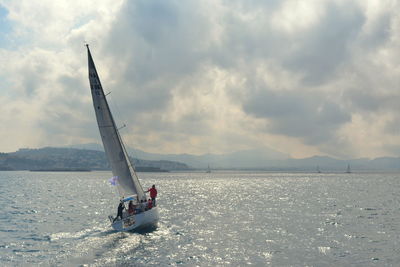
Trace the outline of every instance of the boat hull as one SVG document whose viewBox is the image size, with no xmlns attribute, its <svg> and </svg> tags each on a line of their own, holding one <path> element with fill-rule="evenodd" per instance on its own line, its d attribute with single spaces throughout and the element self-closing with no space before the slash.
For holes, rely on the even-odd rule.
<svg viewBox="0 0 400 267">
<path fill-rule="evenodd" d="M 131 216 L 127 217 L 122 220 L 115 221 L 112 225 L 111 225 L 114 230 L 121 231 L 130 231 L 139 230 L 148 227 L 156 226 L 159 219 L 159 214 L 158 207 L 153 207 L 153 208 L 147 211 Z"/>
</svg>

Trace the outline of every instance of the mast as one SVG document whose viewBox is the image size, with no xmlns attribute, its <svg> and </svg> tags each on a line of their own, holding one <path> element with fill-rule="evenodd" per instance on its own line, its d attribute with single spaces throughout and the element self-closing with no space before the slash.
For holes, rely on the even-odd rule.
<svg viewBox="0 0 400 267">
<path fill-rule="evenodd" d="M 111 166 L 113 175 L 118 177 L 118 187 L 121 197 L 132 195 L 137 195 L 141 199 L 146 199 L 145 194 L 132 164 L 130 160 L 114 120 L 105 95 L 88 45 L 87 44 L 88 61 L 89 79 L 93 103 L 97 121 L 105 152 L 108 160 Z"/>
</svg>

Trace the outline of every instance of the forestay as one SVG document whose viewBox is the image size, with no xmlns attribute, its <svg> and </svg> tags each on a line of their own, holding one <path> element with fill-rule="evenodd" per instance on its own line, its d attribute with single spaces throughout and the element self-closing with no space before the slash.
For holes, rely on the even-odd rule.
<svg viewBox="0 0 400 267">
<path fill-rule="evenodd" d="M 99 129 L 106 155 L 112 168 L 113 175 L 118 177 L 117 185 L 121 196 L 137 195 L 141 199 L 145 198 L 145 194 L 139 182 L 138 178 L 129 158 L 113 118 L 108 104 L 93 60 L 88 45 L 87 46 L 88 58 L 89 78 L 91 90 L 95 112 Z"/>
</svg>

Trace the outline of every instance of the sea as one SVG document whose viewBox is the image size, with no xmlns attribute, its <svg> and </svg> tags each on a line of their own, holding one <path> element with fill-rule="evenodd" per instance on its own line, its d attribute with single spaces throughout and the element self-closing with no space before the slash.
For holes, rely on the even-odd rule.
<svg viewBox="0 0 400 267">
<path fill-rule="evenodd" d="M 157 227 L 140 232 L 115 232 L 110 226 L 108 215 L 116 215 L 118 200 L 115 188 L 108 182 L 112 172 L 44 172 L 12 171 L 0 173 L 0 266 L 248 266 L 400 266 L 400 173 L 282 173 L 234 171 L 159 173 L 138 173 L 139 177 L 145 189 L 155 184 L 159 192 L 157 201 L 160 212 L 160 220 Z"/>
</svg>

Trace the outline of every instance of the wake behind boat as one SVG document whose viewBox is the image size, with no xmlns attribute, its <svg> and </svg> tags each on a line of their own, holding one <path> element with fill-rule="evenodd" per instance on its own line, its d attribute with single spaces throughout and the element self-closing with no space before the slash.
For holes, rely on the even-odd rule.
<svg viewBox="0 0 400 267">
<path fill-rule="evenodd" d="M 97 121 L 105 152 L 112 169 L 113 177 L 113 183 L 117 186 L 119 194 L 121 198 L 117 217 L 109 216 L 110 221 L 113 228 L 118 231 L 126 231 L 135 230 L 156 224 L 159 218 L 158 210 L 157 206 L 152 207 L 151 204 L 147 205 L 147 200 L 146 193 L 143 189 L 133 166 L 130 160 L 114 120 L 105 95 L 88 45 L 87 44 L 89 79 L 93 103 Z M 125 208 L 126 202 L 130 202 L 130 205 L 134 207 L 132 211 Z"/>
</svg>

